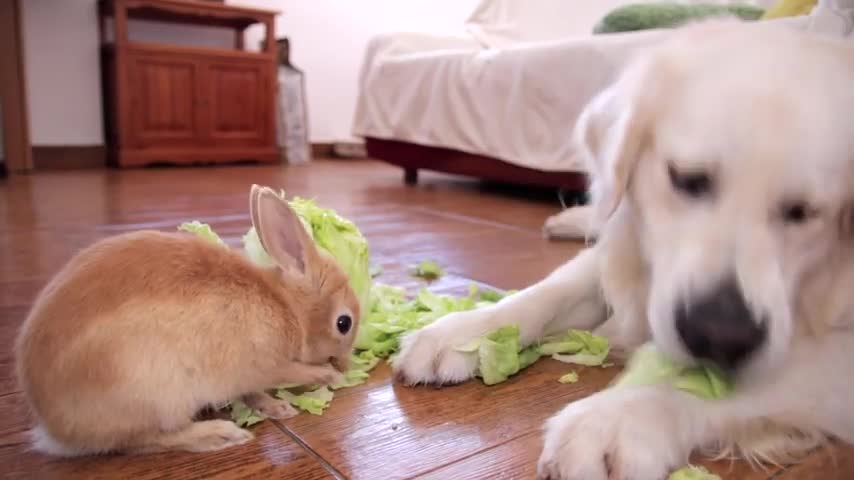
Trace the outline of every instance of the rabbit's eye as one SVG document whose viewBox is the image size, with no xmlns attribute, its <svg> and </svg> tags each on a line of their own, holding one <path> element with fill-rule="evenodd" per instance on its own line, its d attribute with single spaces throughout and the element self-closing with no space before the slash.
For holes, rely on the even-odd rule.
<svg viewBox="0 0 854 480">
<path fill-rule="evenodd" d="M 337 318 L 337 327 L 338 331 L 342 334 L 347 334 L 352 326 L 352 318 L 348 315 L 342 315 Z"/>
</svg>

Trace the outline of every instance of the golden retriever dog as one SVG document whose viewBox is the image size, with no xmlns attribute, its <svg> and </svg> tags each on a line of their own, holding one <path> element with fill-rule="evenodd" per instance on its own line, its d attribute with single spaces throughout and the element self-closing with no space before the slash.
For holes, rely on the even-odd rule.
<svg viewBox="0 0 854 480">
<path fill-rule="evenodd" d="M 847 377 L 854 353 L 854 44 L 782 27 L 717 20 L 676 29 L 667 39 L 637 55 L 612 85 L 589 102 L 573 132 L 591 175 L 592 203 L 576 214 L 589 220 L 598 240 L 544 279 L 493 306 L 446 316 L 405 338 L 394 366 L 398 377 L 407 384 L 461 382 L 473 377 L 478 357 L 452 348 L 504 325 L 519 324 L 524 345 L 569 328 L 592 329 L 627 354 L 649 340 L 673 359 L 686 363 L 713 362 L 733 376 L 736 391 L 724 399 L 708 400 L 661 385 L 610 388 L 569 404 L 545 423 L 544 444 L 538 467 L 540 478 L 571 480 L 659 480 L 686 463 L 693 452 L 735 454 L 754 461 L 789 462 L 829 440 L 854 442 L 854 383 Z"/>
</svg>

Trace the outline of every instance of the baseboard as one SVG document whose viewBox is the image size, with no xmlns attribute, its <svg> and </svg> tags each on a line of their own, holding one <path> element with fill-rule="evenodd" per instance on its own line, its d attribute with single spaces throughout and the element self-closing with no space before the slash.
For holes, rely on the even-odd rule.
<svg viewBox="0 0 854 480">
<path fill-rule="evenodd" d="M 313 158 L 323 158 L 352 159 L 365 158 L 364 145 L 356 142 L 317 142 L 311 144 Z"/>
<path fill-rule="evenodd" d="M 76 169 L 102 168 L 107 165 L 106 159 L 107 155 L 106 147 L 101 145 L 85 146 L 76 146 L 65 145 L 61 146 L 34 146 L 32 149 L 34 169 L 41 170 Z M 354 157 L 339 154 L 337 150 L 341 150 L 341 142 L 317 142 L 311 144 L 312 158 L 358 158 L 360 154 Z M 354 145 L 345 145 L 346 152 L 358 146 Z"/>
<path fill-rule="evenodd" d="M 106 148 L 101 145 L 95 145 L 91 146 L 32 146 L 33 165 L 36 170 L 54 170 L 77 169 L 105 168 L 106 164 Z"/>
<path fill-rule="evenodd" d="M 334 144 L 331 142 L 311 142 L 311 148 L 312 158 L 328 158 L 334 156 Z"/>
</svg>

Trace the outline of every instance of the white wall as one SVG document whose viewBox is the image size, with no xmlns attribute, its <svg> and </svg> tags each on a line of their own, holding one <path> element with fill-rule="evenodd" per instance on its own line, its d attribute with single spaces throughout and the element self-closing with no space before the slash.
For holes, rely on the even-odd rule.
<svg viewBox="0 0 854 480">
<path fill-rule="evenodd" d="M 351 139 L 350 133 L 356 102 L 358 75 L 365 47 L 373 34 L 398 31 L 417 31 L 447 33 L 462 31 L 464 21 L 474 9 L 479 0 L 226 0 L 232 4 L 277 10 L 281 12 L 277 19 L 276 37 L 286 36 L 290 38 L 292 63 L 305 71 L 311 141 L 321 142 Z M 247 46 L 256 46 L 262 33 L 256 28 L 247 33 Z"/>
<path fill-rule="evenodd" d="M 62 145 L 97 145 L 103 143 L 97 21 L 95 0 L 27 0 L 21 2 L 23 39 L 31 141 L 36 146 Z"/>
<path fill-rule="evenodd" d="M 369 38 L 375 33 L 406 30 L 448 33 L 461 30 L 463 22 L 478 0 L 227 0 L 227 3 L 278 10 L 282 13 L 277 20 L 277 35 L 291 38 L 292 61 L 306 73 L 311 134 L 312 142 L 350 140 L 350 130 L 356 99 L 357 78 L 364 49 Z M 103 143 L 98 33 L 95 0 L 27 0 L 22 2 L 25 64 L 28 86 L 28 100 L 31 136 L 34 145 L 98 145 Z M 186 31 L 163 25 L 137 24 L 129 28 L 132 36 L 176 40 L 192 35 L 194 41 L 210 42 L 216 38 L 213 33 L 198 30 Z M 247 46 L 256 46 L 260 33 L 253 29 L 247 36 Z"/>
</svg>

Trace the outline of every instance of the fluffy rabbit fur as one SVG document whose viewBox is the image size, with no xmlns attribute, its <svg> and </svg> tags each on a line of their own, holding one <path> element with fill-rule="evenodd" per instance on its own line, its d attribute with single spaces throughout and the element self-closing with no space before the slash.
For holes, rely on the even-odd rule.
<svg viewBox="0 0 854 480">
<path fill-rule="evenodd" d="M 112 237 L 88 247 L 71 260 L 41 292 L 22 327 L 16 345 L 17 375 L 37 423 L 32 433 L 36 450 L 63 456 L 116 452 L 135 453 L 170 450 L 211 451 L 243 443 L 253 438 L 251 433 L 226 420 L 194 421 L 194 415 L 202 409 L 240 398 L 271 417 L 286 418 L 296 413 L 292 406 L 268 396 L 263 390 L 280 383 L 329 384 L 339 380 L 348 363 L 358 325 L 359 303 L 344 273 L 329 256 L 320 253 L 287 203 L 271 190 L 252 185 L 250 205 L 253 224 L 277 267 L 266 269 L 253 265 L 240 253 L 192 235 L 144 231 Z"/>
</svg>

